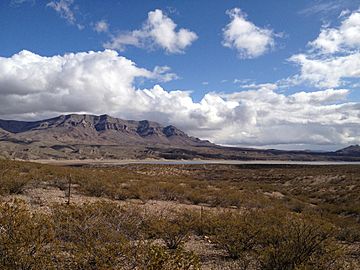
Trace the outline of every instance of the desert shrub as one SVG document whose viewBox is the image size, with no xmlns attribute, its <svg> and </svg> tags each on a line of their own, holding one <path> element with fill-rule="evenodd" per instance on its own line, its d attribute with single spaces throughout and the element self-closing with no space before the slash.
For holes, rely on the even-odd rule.
<svg viewBox="0 0 360 270">
<path fill-rule="evenodd" d="M 231 259 L 236 260 L 236 269 L 247 269 L 256 262 L 258 239 L 261 229 L 261 224 L 258 219 L 255 211 L 240 213 L 237 211 L 228 211 L 216 215 L 212 215 L 212 219 L 210 222 L 211 226 L 209 232 L 211 235 L 210 239 L 220 248 L 227 252 L 227 254 Z"/>
<path fill-rule="evenodd" d="M 301 213 L 303 212 L 305 207 L 303 203 L 299 202 L 292 202 L 292 203 L 288 205 L 289 209 L 293 212 L 297 213 Z"/>
<path fill-rule="evenodd" d="M 127 210 L 114 203 L 100 202 L 101 203 L 86 204 L 82 206 L 68 206 L 62 205 L 55 207 L 53 213 L 56 226 L 55 228 L 56 236 L 61 242 L 62 254 L 64 255 L 58 259 L 58 265 L 67 269 L 175 269 L 183 270 L 188 269 L 198 269 L 199 260 L 195 254 L 180 248 L 177 241 L 177 250 L 169 250 L 165 247 L 152 244 L 152 242 L 144 238 L 148 231 L 149 227 L 145 228 L 144 220 L 137 207 L 127 206 Z M 176 237 L 176 241 L 180 239 L 178 230 Z M 157 233 L 160 231 L 156 230 L 151 233 Z M 171 226 L 165 228 L 171 230 Z M 168 234 L 172 235 L 173 231 Z"/>
<path fill-rule="evenodd" d="M 207 203 L 210 201 L 210 197 L 208 193 L 203 191 L 204 190 L 196 189 L 189 189 L 191 190 L 187 190 L 185 195 L 186 200 L 190 201 L 191 202 L 196 205 L 202 203 Z"/>
<path fill-rule="evenodd" d="M 27 269 L 31 270 L 44 269 L 55 269 L 53 258 L 56 252 L 56 248 L 54 236 L 54 225 L 47 215 L 39 213 L 31 213 L 24 202 L 16 200 L 11 202 L 0 204 L 0 268 L 5 270 L 20 269 Z"/>
<path fill-rule="evenodd" d="M 107 181 L 105 181 L 102 179 L 98 179 L 94 177 L 90 177 L 84 181 L 81 182 L 81 189 L 80 189 L 84 194 L 89 196 L 100 197 L 104 196 L 109 197 L 113 197 L 114 187 L 112 184 Z"/>
<path fill-rule="evenodd" d="M 205 210 L 204 211 L 204 207 L 199 208 L 201 209 L 195 211 L 191 211 L 192 219 L 192 229 L 194 234 L 198 236 L 209 237 L 209 235 L 213 235 L 215 230 L 218 226 L 218 214 L 214 213 L 214 211 L 209 209 Z"/>
<path fill-rule="evenodd" d="M 118 200 L 135 199 L 141 197 L 137 195 L 138 191 L 135 193 L 134 194 L 133 189 L 126 186 L 124 187 L 117 188 L 114 197 L 114 199 Z"/>
<path fill-rule="evenodd" d="M 182 211 L 181 212 L 167 213 L 161 213 L 160 215 L 148 217 L 148 230 L 151 238 L 161 238 L 169 249 L 176 249 L 183 244 L 186 239 L 189 235 L 193 228 L 194 221 L 194 217 L 192 212 Z"/>
<path fill-rule="evenodd" d="M 131 257 L 133 261 L 128 265 L 137 269 L 158 270 L 158 269 L 167 270 L 195 270 L 200 269 L 200 264 L 198 256 L 193 252 L 184 250 L 182 247 L 172 250 L 170 250 L 163 246 L 152 244 L 146 244 L 142 243 L 135 248 L 135 252 L 137 253 L 137 256 L 132 255 Z"/>
<path fill-rule="evenodd" d="M 56 176 L 52 178 L 49 184 L 54 187 L 58 188 L 63 191 L 68 189 L 69 181 L 69 176 Z"/>
<path fill-rule="evenodd" d="M 222 213 L 214 217 L 215 229 L 212 234 L 211 238 L 218 246 L 226 251 L 229 257 L 237 261 L 237 265 L 238 269 L 260 269 L 264 270 L 301 269 L 342 269 L 343 262 L 341 250 L 333 238 L 333 227 L 326 222 L 313 217 L 286 212 L 282 210 L 254 210 L 240 213 L 233 211 Z"/>
<path fill-rule="evenodd" d="M 120 210 L 115 204 L 100 203 L 88 204 L 82 206 L 58 206 L 54 208 L 53 213 L 56 237 L 61 241 L 62 254 L 64 255 L 58 259 L 58 264 L 64 269 L 106 269 L 120 267 L 126 260 L 126 249 L 128 242 L 122 231 L 118 229 L 118 225 L 114 220 Z"/>
<path fill-rule="evenodd" d="M 235 207 L 239 208 L 243 207 L 248 208 L 261 208 L 268 205 L 271 202 L 268 198 L 259 192 L 248 190 L 245 192 L 242 190 L 235 188 L 231 188 L 224 186 L 220 187 L 216 192 L 212 192 L 208 202 L 214 207 Z M 226 194 L 226 196 L 223 195 Z"/>
<path fill-rule="evenodd" d="M 257 243 L 257 238 L 260 232 L 260 225 L 255 217 L 254 218 L 255 212 L 239 214 L 238 212 L 229 212 L 231 211 L 219 214 L 216 221 L 216 227 L 212 238 L 214 242 L 222 248 L 226 250 L 229 256 L 234 259 L 238 259 L 242 256 L 244 256 L 249 252 L 253 251 Z"/>
<path fill-rule="evenodd" d="M 342 262 L 341 257 L 341 251 L 333 239 L 333 227 L 327 223 L 314 217 L 273 212 L 264 213 L 262 231 L 258 241 L 260 249 L 258 253 L 259 263 L 262 269 L 318 269 L 339 269 Z"/>
<path fill-rule="evenodd" d="M 152 183 L 151 188 L 153 191 L 153 197 L 157 199 L 169 201 L 183 201 L 184 199 L 185 187 L 182 186 L 177 183 L 173 183 L 169 181 L 170 182 L 153 183 L 155 182 Z"/>
<path fill-rule="evenodd" d="M 0 195 L 18 194 L 31 187 L 51 185 L 66 190 L 68 182 L 67 177 L 71 174 L 75 193 L 120 200 L 133 198 L 145 201 L 150 199 L 165 200 L 188 203 L 206 203 L 207 205 L 225 207 L 234 206 L 227 215 L 219 213 L 221 209 L 190 213 L 192 217 L 185 220 L 184 224 L 177 212 L 164 214 L 160 217 L 150 212 L 147 216 L 142 208 L 137 209 L 130 205 L 123 206 L 101 203 L 72 206 L 55 206 L 52 215 L 39 215 L 54 225 L 55 238 L 47 240 L 42 250 L 46 249 L 51 270 L 51 262 L 55 263 L 58 269 L 86 269 L 147 268 L 152 259 L 143 262 L 141 258 L 159 258 L 165 261 L 180 250 L 188 235 L 194 232 L 199 236 L 207 236 L 230 257 L 238 259 L 226 259 L 237 269 L 332 269 L 341 269 L 342 264 L 341 250 L 333 238 L 333 230 L 324 220 L 331 222 L 337 228 L 335 236 L 340 243 L 351 247 L 356 246 L 360 238 L 359 229 L 360 210 L 359 205 L 359 166 L 353 166 L 249 166 L 229 166 L 225 165 L 203 166 L 182 166 L 181 170 L 169 171 L 172 166 L 130 165 L 109 168 L 101 167 L 86 167 L 81 168 L 44 165 L 6 160 L 0 162 Z M 28 230 L 26 226 L 38 228 L 34 224 L 36 213 L 21 214 L 21 219 L 31 220 L 25 225 L 12 224 Z M 247 238 L 254 228 L 261 228 L 260 233 L 255 237 L 256 243 Z M 279 191 L 286 196 L 282 198 L 277 198 L 263 192 Z M 2 247 L 2 250 L 17 248 L 16 244 Z M 21 262 L 21 258 L 11 254 L 13 261 Z M 0 265 L 0 269 L 18 269 L 14 267 Z M 152 250 L 153 243 L 159 243 L 159 239 L 164 240 Z M 245 213 L 250 209 L 258 209 L 250 212 L 254 217 Z M 18 253 L 26 255 L 26 247 Z M 350 260 L 358 255 L 347 255 Z M 60 249 L 54 256 L 53 252 L 56 248 Z M 243 247 L 250 244 L 249 249 Z M 153 251 L 161 248 L 161 252 Z M 276 211 L 267 209 L 276 208 Z"/>
<path fill-rule="evenodd" d="M 25 173 L 21 173 L 17 171 L 7 170 L 6 169 L 0 173 L 0 195 L 19 194 L 20 194 L 25 190 L 26 186 L 30 183 L 31 179 L 31 177 Z"/>
<path fill-rule="evenodd" d="M 353 243 L 360 242 L 360 227 L 358 224 L 344 223 L 346 224 L 341 224 L 336 236 L 336 238 L 342 241 L 345 241 L 349 243 Z"/>
<path fill-rule="evenodd" d="M 244 192 L 238 190 L 234 190 L 230 188 L 225 188 L 225 186 L 223 190 L 218 190 L 212 194 L 210 202 L 212 206 L 216 207 L 217 206 L 225 207 L 234 206 L 240 206 L 244 200 Z M 226 194 L 226 196 L 223 195 Z"/>
</svg>

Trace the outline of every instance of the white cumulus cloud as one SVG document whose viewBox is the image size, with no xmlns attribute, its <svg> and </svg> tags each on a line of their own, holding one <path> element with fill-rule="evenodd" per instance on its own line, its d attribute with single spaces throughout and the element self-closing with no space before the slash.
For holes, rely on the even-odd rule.
<svg viewBox="0 0 360 270">
<path fill-rule="evenodd" d="M 255 58 L 260 56 L 266 53 L 270 49 L 274 46 L 274 34 L 272 30 L 264 28 L 260 28 L 253 23 L 247 19 L 247 15 L 238 8 L 235 8 L 226 12 L 232 21 L 223 29 L 223 46 L 231 48 L 237 50 L 240 58 Z"/>
<path fill-rule="evenodd" d="M 129 45 L 144 48 L 150 48 L 159 47 L 170 53 L 181 53 L 198 38 L 196 33 L 184 28 L 177 30 L 177 26 L 171 18 L 164 14 L 162 10 L 157 9 L 148 13 L 148 17 L 141 29 L 130 31 L 131 32 L 121 33 L 113 37 L 110 41 L 104 44 L 104 48 L 115 49 L 122 51 Z"/>
<path fill-rule="evenodd" d="M 135 63 L 112 50 L 97 52 L 83 52 L 47 57 L 41 56 L 28 51 L 23 51 L 10 57 L 0 57 L 0 117 L 11 119 L 37 119 L 65 113 L 92 113 L 99 114 L 106 113 L 126 119 L 147 119 L 157 121 L 163 124 L 173 124 L 191 134 L 220 144 L 257 146 L 284 145 L 289 148 L 301 145 L 306 148 L 360 143 L 360 103 L 346 101 L 350 90 L 342 89 L 330 89 L 312 92 L 300 92 L 290 95 L 278 93 L 275 84 L 248 85 L 245 91 L 226 94 L 211 92 L 205 94 L 201 100 L 196 103 L 191 96 L 191 92 L 182 90 L 168 91 L 159 85 L 155 85 L 149 88 L 140 88 L 135 85 L 139 78 L 147 80 L 165 81 L 174 78 L 168 67 L 155 67 L 152 71 L 139 67 Z"/>
<path fill-rule="evenodd" d="M 292 83 L 297 84 L 307 82 L 319 88 L 331 88 L 343 86 L 349 81 L 360 78 L 360 11 L 358 10 L 352 12 L 345 10 L 339 18 L 343 20 L 338 28 L 324 27 L 320 32 L 319 36 L 314 40 L 309 43 L 310 48 L 307 52 L 291 56 L 288 60 L 300 66 L 300 73 L 291 79 Z"/>
<path fill-rule="evenodd" d="M 301 81 L 307 81 L 316 86 L 320 88 L 335 87 L 341 86 L 343 83 L 343 79 L 350 78 L 360 78 L 360 52 L 356 53 L 343 56 L 329 56 L 325 58 L 318 57 L 304 54 L 300 54 L 292 56 L 289 60 L 297 64 L 301 67 L 301 72 L 297 78 Z"/>
<path fill-rule="evenodd" d="M 346 13 L 342 12 L 340 17 L 344 18 L 341 24 L 338 28 L 324 27 L 321 31 L 318 37 L 313 41 L 308 44 L 322 53 L 333 53 L 346 51 L 356 49 L 354 50 L 358 50 L 360 45 L 360 10 L 353 12 L 347 17 L 343 17 L 349 14 L 348 9 L 344 12 Z"/>
</svg>

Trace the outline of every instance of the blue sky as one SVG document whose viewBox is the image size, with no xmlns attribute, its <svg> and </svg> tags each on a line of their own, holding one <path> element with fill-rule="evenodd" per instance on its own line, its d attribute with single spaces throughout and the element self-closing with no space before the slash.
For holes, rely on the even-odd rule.
<svg viewBox="0 0 360 270">
<path fill-rule="evenodd" d="M 134 118 L 148 118 L 164 123 L 174 123 L 194 135 L 227 145 L 234 145 L 299 149 L 329 149 L 360 142 L 359 120 L 360 82 L 359 60 L 360 39 L 355 32 L 360 29 L 360 0 L 308 1 L 269 0 L 215 1 L 136 1 L 42 0 L 5 0 L 0 2 L 0 71 L 5 71 L 0 79 L 0 94 L 7 103 L 0 110 L 1 118 L 35 119 L 67 112 L 108 113 L 121 117 Z M 100 59 L 125 60 L 110 69 L 115 75 L 100 80 L 98 76 L 105 76 L 106 70 L 99 63 Z M 69 73 L 64 67 L 70 66 L 71 60 L 82 66 L 80 77 L 67 77 Z M 64 83 L 65 77 L 77 81 L 89 80 L 87 89 L 81 89 L 84 85 Z M 103 80 L 108 84 L 102 91 L 92 86 Z M 35 99 L 42 100 L 47 104 L 58 98 L 53 107 L 38 104 Z M 84 98 L 86 91 L 97 99 Z M 19 90 L 19 77 L 25 86 Z M 16 104 L 23 104 L 21 109 L 15 109 Z M 88 51 L 94 51 L 96 55 L 88 55 Z M 105 49 L 116 54 L 105 54 Z M 93 64 L 92 68 L 88 69 L 87 63 Z M 72 53 L 75 57 L 64 57 Z M 34 75 L 41 83 L 34 81 Z M 288 118 L 282 118 L 288 112 Z"/>
</svg>

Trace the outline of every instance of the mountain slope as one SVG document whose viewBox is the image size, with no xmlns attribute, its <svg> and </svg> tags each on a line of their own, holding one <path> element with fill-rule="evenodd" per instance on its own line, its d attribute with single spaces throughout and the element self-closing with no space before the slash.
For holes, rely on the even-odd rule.
<svg viewBox="0 0 360 270">
<path fill-rule="evenodd" d="M 95 144 L 103 145 L 124 144 L 162 144 L 200 146 L 211 145 L 211 143 L 189 136 L 180 130 L 173 126 L 169 126 L 163 127 L 158 123 L 145 120 L 141 121 L 129 121 L 111 117 L 107 115 L 96 116 L 92 115 L 80 115 L 73 114 L 69 115 L 64 115 L 54 118 L 33 122 L 4 120 L 0 120 L 0 128 L 6 132 L 10 133 L 12 138 L 25 141 L 57 143 L 94 145 Z"/>
<path fill-rule="evenodd" d="M 150 148 L 163 149 L 174 148 L 213 147 L 212 143 L 189 136 L 185 133 L 174 126 L 162 126 L 158 123 L 146 120 L 140 121 L 125 120 L 116 118 L 106 115 L 94 116 L 96 115 L 84 115 L 70 114 L 44 120 L 32 122 L 8 120 L 0 120 L 0 156 L 11 158 L 31 159 L 64 158 L 68 159 L 89 158 L 108 158 L 113 159 L 134 158 L 159 157 L 158 153 Z"/>
<path fill-rule="evenodd" d="M 336 154 L 340 155 L 353 156 L 360 156 L 360 145 L 351 145 L 351 146 L 341 149 L 337 151 L 336 150 Z"/>
<path fill-rule="evenodd" d="M 360 146 L 351 146 L 335 152 L 320 153 L 305 151 L 288 151 L 225 147 L 192 137 L 174 126 L 162 126 L 158 123 L 146 120 L 140 121 L 124 120 L 105 115 L 86 115 L 70 114 L 44 120 L 32 122 L 8 120 L 0 120 L 0 157 L 26 159 L 134 159 L 155 158 L 178 159 L 223 159 L 246 160 L 307 160 L 311 161 L 330 160 L 360 161 Z"/>
</svg>

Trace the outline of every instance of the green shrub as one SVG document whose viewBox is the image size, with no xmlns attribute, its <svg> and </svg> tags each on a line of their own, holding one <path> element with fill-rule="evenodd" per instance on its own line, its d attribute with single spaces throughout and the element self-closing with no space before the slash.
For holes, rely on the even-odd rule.
<svg viewBox="0 0 360 270">
<path fill-rule="evenodd" d="M 59 264 L 65 269 L 106 269 L 120 267 L 126 260 L 126 248 L 128 241 L 121 230 L 118 229 L 116 219 L 121 209 L 114 204 L 102 203 L 96 203 L 94 204 L 88 204 L 81 206 L 72 206 L 61 205 L 54 207 L 53 214 L 56 236 L 61 242 L 62 253 L 64 256 L 59 258 Z"/>
<path fill-rule="evenodd" d="M 216 223 L 216 227 L 212 238 L 215 243 L 219 246 L 225 250 L 232 259 L 238 259 L 241 257 L 247 257 L 249 252 L 253 252 L 257 244 L 261 224 L 259 224 L 257 219 L 255 216 L 255 212 L 240 214 L 237 212 L 232 212 L 228 212 L 222 213 L 217 217 Z"/>
<path fill-rule="evenodd" d="M 24 174 L 26 173 L 21 173 L 14 171 L 3 170 L 0 174 L 0 195 L 19 194 L 23 193 L 23 192 L 28 184 L 30 183 L 31 179 L 30 175 Z"/>
<path fill-rule="evenodd" d="M 341 250 L 333 238 L 334 227 L 323 221 L 316 218 L 304 215 L 290 213 L 278 210 L 270 210 L 256 211 L 254 210 L 241 213 L 232 211 L 219 214 L 215 219 L 216 226 L 211 238 L 219 247 L 225 250 L 230 258 L 237 260 L 239 269 L 257 269 L 266 270 L 319 269 L 342 269 L 343 262 Z"/>
<path fill-rule="evenodd" d="M 54 208 L 53 214 L 55 221 L 56 236 L 61 242 L 62 252 L 63 256 L 59 257 L 57 265 L 65 269 L 175 269 L 183 270 L 192 269 L 198 269 L 199 262 L 197 257 L 193 252 L 188 252 L 177 246 L 177 250 L 169 250 L 162 246 L 154 245 L 148 240 L 144 239 L 145 234 L 149 232 L 143 223 L 144 219 L 139 213 L 139 208 L 128 206 L 127 210 L 114 203 L 100 202 L 99 203 L 87 204 L 80 206 L 69 206 L 61 205 Z M 166 228 L 171 230 L 171 226 Z"/>
<path fill-rule="evenodd" d="M 163 212 L 161 216 L 151 216 L 148 219 L 148 223 L 150 236 L 154 238 L 161 238 L 169 249 L 176 249 L 183 244 L 186 239 L 189 235 L 193 228 L 194 221 L 194 217 L 192 212 L 182 211 L 165 215 Z"/>
<path fill-rule="evenodd" d="M 54 225 L 47 215 L 39 213 L 31 213 L 23 201 L 16 200 L 11 202 L 0 204 L 0 268 L 5 270 L 20 269 L 38 270 L 45 269 L 55 269 L 55 265 L 53 259 L 56 253 L 56 245 L 54 237 Z"/>
<path fill-rule="evenodd" d="M 336 234 L 337 239 L 342 240 L 340 241 L 345 241 L 349 243 L 353 243 L 360 242 L 360 227 L 353 224 L 347 224 L 347 225 L 340 228 L 337 235 Z"/>
<path fill-rule="evenodd" d="M 162 246 L 151 244 L 144 244 L 141 246 L 137 246 L 136 249 L 138 256 L 130 256 L 137 259 L 132 265 L 136 265 L 137 269 L 158 270 L 158 269 L 165 270 L 196 270 L 200 269 L 200 264 L 198 256 L 192 252 L 184 250 L 181 246 L 176 249 L 170 250 Z"/>
<path fill-rule="evenodd" d="M 340 249 L 335 242 L 333 236 L 333 226 L 319 219 L 313 217 L 302 215 L 281 213 L 272 211 L 264 214 L 263 220 L 264 224 L 261 236 L 259 239 L 259 245 L 261 249 L 258 256 L 261 269 L 267 270 L 296 269 L 342 269 L 339 268 L 342 261 Z M 336 261 L 336 266 L 332 263 Z"/>
</svg>

